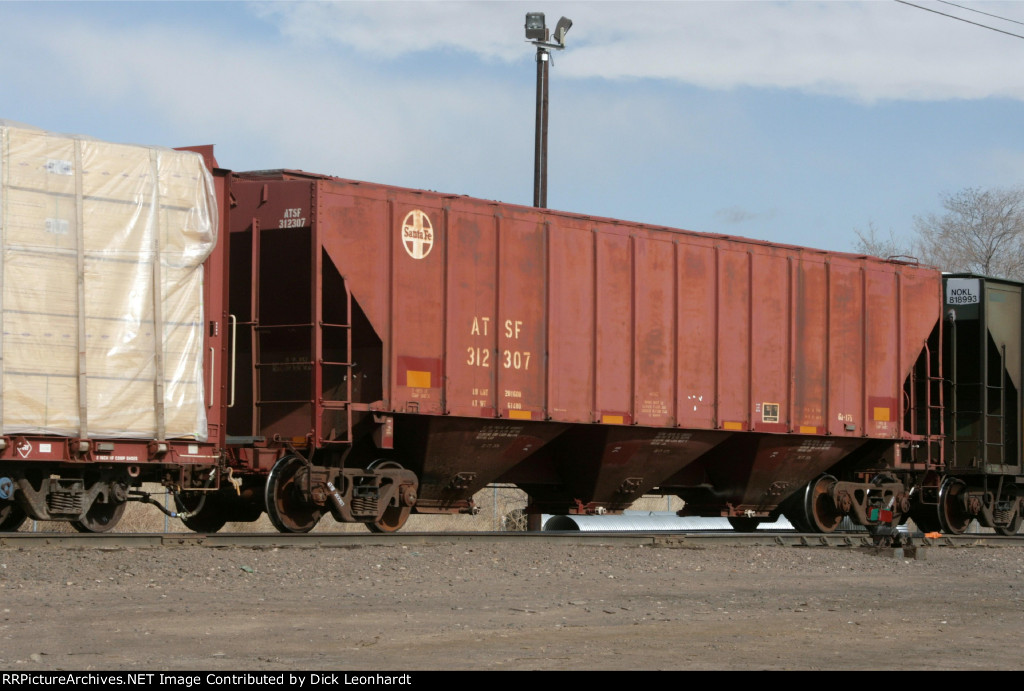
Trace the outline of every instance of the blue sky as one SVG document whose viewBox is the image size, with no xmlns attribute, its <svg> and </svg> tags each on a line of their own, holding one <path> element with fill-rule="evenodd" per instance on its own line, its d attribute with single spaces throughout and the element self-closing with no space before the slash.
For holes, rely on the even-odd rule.
<svg viewBox="0 0 1024 691">
<path fill-rule="evenodd" d="M 174 146 L 214 143 L 220 165 L 237 170 L 283 167 L 530 205 L 532 201 L 535 75 L 534 50 L 522 36 L 526 11 L 544 11 L 550 28 L 564 14 L 575 22 L 551 72 L 548 204 L 562 210 L 836 250 L 852 250 L 856 228 L 908 234 L 916 216 L 940 210 L 940 194 L 971 187 L 1015 186 L 1024 179 L 1024 41 L 887 0 L 860 2 L 421 2 L 0 2 L 0 118 L 113 141 Z M 912 0 L 917 4 L 1024 35 L 1024 27 L 932 0 Z M 1024 2 L 973 2 L 969 7 L 1024 23 Z"/>
</svg>

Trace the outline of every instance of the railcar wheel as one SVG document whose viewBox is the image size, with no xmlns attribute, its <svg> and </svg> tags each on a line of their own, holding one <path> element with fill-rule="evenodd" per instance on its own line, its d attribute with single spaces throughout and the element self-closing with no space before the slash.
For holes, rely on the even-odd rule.
<svg viewBox="0 0 1024 691">
<path fill-rule="evenodd" d="M 397 507 L 389 506 L 375 522 L 366 524 L 368 529 L 372 532 L 379 533 L 391 533 L 396 532 L 404 526 L 411 512 L 411 507 Z"/>
<path fill-rule="evenodd" d="M 191 530 L 198 533 L 217 533 L 227 522 L 223 504 L 215 492 L 207 492 L 203 494 L 192 492 L 175 495 L 175 504 L 178 512 L 192 512 L 202 502 L 202 506 L 197 513 L 182 519 L 183 524 Z"/>
<path fill-rule="evenodd" d="M 126 502 L 114 502 L 102 503 L 95 500 L 82 520 L 70 522 L 72 527 L 80 533 L 103 533 L 108 532 L 114 528 L 122 518 L 126 506 Z"/>
<path fill-rule="evenodd" d="M 26 522 L 27 516 L 18 504 L 12 501 L 4 501 L 0 503 L 0 532 L 15 532 Z"/>
<path fill-rule="evenodd" d="M 1011 536 L 1017 534 L 1022 524 L 1022 517 L 1019 512 L 1009 525 L 995 527 L 996 532 L 1002 535 Z"/>
<path fill-rule="evenodd" d="M 399 506 L 389 505 L 378 517 L 376 521 L 365 524 L 371 532 L 380 533 L 391 533 L 396 532 L 404 526 L 411 513 L 411 506 L 405 506 L 400 504 Z M 404 468 L 397 462 L 380 459 L 368 464 L 367 470 L 385 469 L 389 468 L 398 469 Z"/>
<path fill-rule="evenodd" d="M 952 478 L 947 478 L 939 489 L 938 516 L 942 531 L 954 534 L 961 534 L 966 532 L 972 517 L 967 513 L 963 498 L 967 490 L 966 483 Z"/>
<path fill-rule="evenodd" d="M 1002 496 L 1007 499 L 1011 499 L 1013 504 L 1016 504 L 1013 509 L 1014 517 L 1005 525 L 995 527 L 996 533 L 1009 536 L 1016 535 L 1020 528 L 1024 519 L 1022 515 L 1022 511 L 1024 507 L 1018 499 L 1018 490 L 1016 486 L 1012 484 L 1004 487 L 1004 492 Z M 996 513 L 996 517 L 1001 520 L 1005 514 L 1001 511 Z"/>
<path fill-rule="evenodd" d="M 831 533 L 835 531 L 844 516 L 839 510 L 829 492 L 832 486 L 839 481 L 834 477 L 826 474 L 809 483 L 805 491 L 804 504 L 805 519 L 812 532 L 825 533 Z"/>
<path fill-rule="evenodd" d="M 304 500 L 301 489 L 307 477 L 307 466 L 298 456 L 285 456 L 275 464 L 268 477 L 265 490 L 265 500 L 267 514 L 275 528 L 281 533 L 305 533 L 311 531 L 323 514 L 323 508 Z"/>
<path fill-rule="evenodd" d="M 728 521 L 733 530 L 743 533 L 750 533 L 755 532 L 762 521 L 760 518 L 734 517 L 729 517 Z"/>
<path fill-rule="evenodd" d="M 785 500 L 783 507 L 782 514 L 789 522 L 794 530 L 799 533 L 813 532 L 805 519 L 803 501 L 804 491 L 799 490 Z"/>
</svg>

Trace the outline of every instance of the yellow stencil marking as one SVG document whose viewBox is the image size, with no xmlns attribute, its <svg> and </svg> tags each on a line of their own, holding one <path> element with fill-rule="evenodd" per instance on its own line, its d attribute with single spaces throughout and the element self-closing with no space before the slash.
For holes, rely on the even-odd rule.
<svg viewBox="0 0 1024 691">
<path fill-rule="evenodd" d="M 407 370 L 407 386 L 417 388 L 431 388 L 431 373 L 428 371 L 419 371 Z"/>
</svg>

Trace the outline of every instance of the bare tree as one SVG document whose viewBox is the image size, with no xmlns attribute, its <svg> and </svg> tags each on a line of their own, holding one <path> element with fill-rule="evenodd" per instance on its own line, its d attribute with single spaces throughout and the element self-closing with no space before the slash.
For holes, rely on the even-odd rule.
<svg viewBox="0 0 1024 691">
<path fill-rule="evenodd" d="M 970 272 L 1019 280 L 1024 279 L 1024 188 L 1001 188 L 986 190 L 969 188 L 957 193 L 944 195 L 941 200 L 945 213 L 941 215 L 932 214 L 915 218 L 916 240 L 914 244 L 921 260 L 947 271 Z"/>
<path fill-rule="evenodd" d="M 883 237 L 873 223 L 869 221 L 867 231 L 855 230 L 857 240 L 855 251 L 861 254 L 865 254 L 883 258 L 914 256 L 912 246 L 901 239 L 890 229 L 888 237 Z"/>
<path fill-rule="evenodd" d="M 855 251 L 882 257 L 910 256 L 948 272 L 967 272 L 1024 281 L 1024 187 L 988 189 L 968 188 L 956 193 L 941 195 L 944 213 L 915 217 L 914 236 L 908 241 L 901 239 L 891 230 L 886 238 L 870 222 L 867 231 L 856 230 Z"/>
</svg>

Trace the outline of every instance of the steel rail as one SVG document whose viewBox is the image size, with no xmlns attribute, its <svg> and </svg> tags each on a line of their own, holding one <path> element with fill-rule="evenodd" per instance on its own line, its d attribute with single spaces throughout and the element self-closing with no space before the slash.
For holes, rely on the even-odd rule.
<svg viewBox="0 0 1024 691">
<path fill-rule="evenodd" d="M 1024 547 L 1024 536 L 1003 536 L 995 534 L 945 535 L 938 538 L 906 537 L 897 545 L 876 542 L 870 535 L 858 533 L 804 534 L 789 532 L 736 533 L 725 531 L 675 533 L 663 532 L 579 532 L 575 531 L 511 532 L 475 532 L 469 532 L 337 533 L 290 534 L 274 533 L 224 533 L 208 534 L 186 533 L 115 533 L 99 534 L 20 532 L 0 534 L 0 550 L 58 548 L 107 550 L 188 547 L 229 548 L 291 548 L 306 549 L 445 544 L 503 544 L 534 541 L 539 543 L 595 546 L 699 549 L 714 546 L 761 547 L 765 546 L 887 549 L 900 550 L 908 554 L 919 548 Z"/>
</svg>

